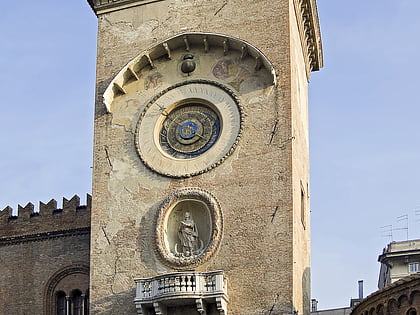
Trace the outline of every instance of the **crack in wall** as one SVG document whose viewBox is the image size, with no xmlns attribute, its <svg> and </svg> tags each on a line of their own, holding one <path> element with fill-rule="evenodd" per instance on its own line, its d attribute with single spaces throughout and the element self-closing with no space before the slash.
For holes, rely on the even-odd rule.
<svg viewBox="0 0 420 315">
<path fill-rule="evenodd" d="M 279 206 L 276 206 L 274 213 L 270 216 L 273 217 L 271 219 L 271 223 L 273 223 L 275 217 L 279 209 Z"/>
<path fill-rule="evenodd" d="M 277 131 L 279 120 L 277 119 L 275 119 L 273 128 L 271 133 L 270 138 L 269 144 L 272 144 L 273 139 Z"/>
<path fill-rule="evenodd" d="M 111 168 L 112 169 L 113 167 L 110 157 L 109 153 L 108 148 L 105 144 L 104 146 L 104 150 L 105 150 L 106 157 Z"/>
<path fill-rule="evenodd" d="M 106 238 L 108 245 L 111 245 L 110 239 L 108 237 L 106 232 L 103 225 L 102 227 L 101 225 L 101 229 L 103 233 L 105 238 Z"/>
<path fill-rule="evenodd" d="M 215 17 L 217 14 L 219 14 L 220 11 L 227 5 L 228 1 L 225 1 L 222 5 L 214 14 Z"/>
<path fill-rule="evenodd" d="M 272 312 L 274 312 L 274 309 L 278 301 L 279 295 L 280 294 L 276 294 L 273 305 L 272 305 L 271 309 L 270 309 L 268 314 L 270 315 L 272 314 L 276 314 Z"/>
<path fill-rule="evenodd" d="M 287 140 L 282 140 L 280 145 L 279 147 L 280 149 L 284 149 L 286 144 L 287 143 L 292 141 L 295 140 L 295 136 L 292 136 L 286 139 Z"/>
<path fill-rule="evenodd" d="M 114 272 L 112 276 L 112 279 L 110 289 L 112 293 L 112 294 L 116 294 L 115 290 L 114 292 L 115 277 L 116 279 L 117 269 L 117 265 L 120 259 L 120 258 L 121 257 L 117 256 L 114 262 Z"/>
<path fill-rule="evenodd" d="M 127 128 L 124 124 L 114 123 L 113 124 L 114 127 L 119 127 L 121 128 L 126 132 L 134 135 L 134 132 L 129 128 L 128 130 Z"/>
</svg>

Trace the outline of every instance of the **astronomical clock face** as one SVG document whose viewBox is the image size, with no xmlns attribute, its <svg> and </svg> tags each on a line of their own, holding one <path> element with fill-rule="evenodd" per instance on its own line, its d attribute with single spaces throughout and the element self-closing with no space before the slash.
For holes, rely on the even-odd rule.
<svg viewBox="0 0 420 315">
<path fill-rule="evenodd" d="M 153 170 L 167 176 L 174 177 L 187 177 L 202 173 L 220 164 L 234 149 L 241 133 L 242 111 L 237 97 L 231 90 L 219 83 L 205 80 L 193 80 L 174 85 L 159 93 L 147 104 L 138 121 L 136 133 L 136 140 L 137 150 L 144 163 Z"/>
<path fill-rule="evenodd" d="M 192 159 L 209 150 L 218 140 L 220 133 L 220 121 L 219 114 L 213 109 L 202 101 L 197 100 L 195 101 L 191 100 L 175 108 L 169 113 L 162 113 L 166 116 L 161 126 L 159 132 L 159 145 L 166 154 L 178 159 Z"/>
</svg>

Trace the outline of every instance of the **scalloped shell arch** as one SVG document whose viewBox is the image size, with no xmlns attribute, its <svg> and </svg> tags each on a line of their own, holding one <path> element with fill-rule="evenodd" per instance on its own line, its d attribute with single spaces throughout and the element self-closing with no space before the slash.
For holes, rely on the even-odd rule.
<svg viewBox="0 0 420 315">
<path fill-rule="evenodd" d="M 126 94 L 125 86 L 134 80 L 139 80 L 141 70 L 145 67 L 149 67 L 154 68 L 154 60 L 158 59 L 165 56 L 170 60 L 172 52 L 181 49 L 186 52 L 190 51 L 190 48 L 199 46 L 206 52 L 215 47 L 223 49 L 224 54 L 228 55 L 232 50 L 240 53 L 241 58 L 250 58 L 254 60 L 255 68 L 257 70 L 264 68 L 269 72 L 273 86 L 276 82 L 274 67 L 268 59 L 261 51 L 249 43 L 240 39 L 221 34 L 207 33 L 182 33 L 178 35 L 161 42 L 146 50 L 126 64 L 110 83 L 103 94 L 103 102 L 109 112 L 112 112 L 111 105 L 117 97 Z"/>
</svg>

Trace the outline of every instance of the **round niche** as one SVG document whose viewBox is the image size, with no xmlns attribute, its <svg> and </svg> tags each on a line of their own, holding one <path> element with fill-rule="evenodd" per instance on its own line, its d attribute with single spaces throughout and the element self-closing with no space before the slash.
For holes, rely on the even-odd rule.
<svg viewBox="0 0 420 315">
<path fill-rule="evenodd" d="M 222 232 L 222 218 L 220 206 L 215 197 L 208 192 L 197 188 L 184 188 L 170 195 L 162 204 L 157 215 L 156 226 L 156 247 L 159 255 L 165 264 L 178 268 L 189 267 L 206 261 L 215 251 L 220 243 Z"/>
<path fill-rule="evenodd" d="M 180 178 L 197 175 L 207 171 L 218 165 L 233 152 L 239 140 L 242 130 L 243 112 L 238 99 L 230 89 L 219 83 L 206 80 L 191 80 L 174 85 L 162 91 L 149 102 L 141 114 L 137 124 L 136 133 L 136 148 L 141 159 L 149 168 L 165 176 Z"/>
</svg>

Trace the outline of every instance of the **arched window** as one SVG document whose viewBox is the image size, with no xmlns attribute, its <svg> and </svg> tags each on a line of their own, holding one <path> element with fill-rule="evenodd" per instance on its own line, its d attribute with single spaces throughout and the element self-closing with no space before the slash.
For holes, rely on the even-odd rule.
<svg viewBox="0 0 420 315">
<path fill-rule="evenodd" d="M 406 314 L 409 315 L 417 315 L 417 312 L 415 308 L 410 308 L 407 312 Z"/>
<path fill-rule="evenodd" d="M 85 302 L 85 314 L 89 314 L 89 288 L 85 293 L 84 304 Z"/>
<path fill-rule="evenodd" d="M 58 315 L 65 315 L 66 313 L 66 295 L 63 291 L 59 291 L 56 295 L 56 306 L 57 304 L 56 313 Z"/>
<path fill-rule="evenodd" d="M 47 283 L 44 290 L 44 314 L 49 315 L 89 315 L 88 302 L 89 276 L 89 266 L 82 264 L 73 264 L 62 269 L 53 274 Z"/>
<path fill-rule="evenodd" d="M 74 290 L 72 293 L 71 297 L 72 311 L 72 315 L 85 315 L 84 312 L 84 294 L 82 297 L 82 292 L 79 290 Z"/>
</svg>

